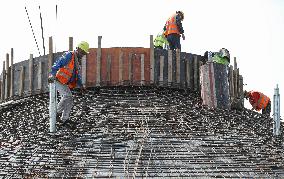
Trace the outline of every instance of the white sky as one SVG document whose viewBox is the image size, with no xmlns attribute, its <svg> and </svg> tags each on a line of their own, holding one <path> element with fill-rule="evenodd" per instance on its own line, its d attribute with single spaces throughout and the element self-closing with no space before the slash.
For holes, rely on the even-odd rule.
<svg viewBox="0 0 284 179">
<path fill-rule="evenodd" d="M 177 10 L 182 10 L 185 14 L 183 25 L 185 31 L 186 41 L 181 41 L 182 51 L 203 55 L 206 50 L 217 51 L 224 46 L 231 52 L 231 59 L 237 57 L 238 66 L 244 78 L 244 89 L 251 90 L 258 90 L 269 96 L 273 102 L 274 87 L 279 84 L 281 99 L 281 116 L 284 116 L 284 81 L 283 77 L 284 51 L 284 0 L 278 0 L 155 0 L 106 0 L 100 1 L 92 0 L 82 0 L 78 1 L 72 0 L 8 0 L 1 2 L 0 19 L 1 17 L 0 52 L 0 69 L 2 73 L 2 64 L 6 57 L 5 53 L 10 53 L 11 48 L 14 48 L 14 62 L 18 62 L 29 58 L 30 53 L 39 56 L 25 10 L 26 5 L 41 53 L 43 55 L 43 49 L 38 5 L 40 5 L 42 14 L 46 52 L 48 52 L 48 37 L 53 36 L 57 52 L 68 50 L 68 37 L 73 36 L 75 45 L 82 40 L 88 41 L 91 47 L 97 48 L 97 36 L 102 35 L 102 47 L 149 47 L 149 35 L 155 35 L 161 31 L 168 17 Z M 56 3 L 58 7 L 58 17 L 56 21 L 55 10 Z"/>
</svg>

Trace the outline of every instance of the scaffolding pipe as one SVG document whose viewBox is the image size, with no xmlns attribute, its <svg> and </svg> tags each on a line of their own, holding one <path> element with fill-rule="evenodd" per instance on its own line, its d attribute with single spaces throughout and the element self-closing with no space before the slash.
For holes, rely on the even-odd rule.
<svg viewBox="0 0 284 179">
<path fill-rule="evenodd" d="M 275 89 L 274 90 L 273 110 L 273 117 L 274 121 L 273 126 L 273 135 L 275 136 L 279 136 L 280 134 L 280 96 L 279 92 L 278 83 Z"/>
<path fill-rule="evenodd" d="M 50 131 L 51 133 L 56 132 L 56 122 L 57 100 L 56 88 L 56 84 L 55 83 L 57 82 L 52 82 L 54 83 L 50 83 L 49 88 L 50 86 L 50 96 L 49 94 L 50 98 L 49 108 L 50 124 Z"/>
</svg>

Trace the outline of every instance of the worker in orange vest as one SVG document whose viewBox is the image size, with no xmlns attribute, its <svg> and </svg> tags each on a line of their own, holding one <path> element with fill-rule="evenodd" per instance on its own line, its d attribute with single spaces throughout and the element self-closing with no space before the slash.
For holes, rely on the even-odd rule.
<svg viewBox="0 0 284 179">
<path fill-rule="evenodd" d="M 75 122 L 70 122 L 69 117 L 70 113 L 73 106 L 73 100 L 71 90 L 77 86 L 81 87 L 81 90 L 85 90 L 82 84 L 82 79 L 80 73 L 80 63 L 83 56 L 87 55 L 89 49 L 89 45 L 86 41 L 82 41 L 77 45 L 76 50 L 67 52 L 62 55 L 54 64 L 51 69 L 48 79 L 48 83 L 55 83 L 56 89 L 61 97 L 60 101 L 57 107 L 57 118 L 59 118 L 60 113 L 62 114 L 59 122 L 61 122 L 63 126 L 71 124 Z"/>
<path fill-rule="evenodd" d="M 252 106 L 254 110 L 258 111 L 262 110 L 262 114 L 268 115 L 269 117 L 271 110 L 271 103 L 270 98 L 263 94 L 263 93 L 256 91 L 244 91 L 244 97 L 247 99 L 249 99 L 249 101 Z"/>
<path fill-rule="evenodd" d="M 180 49 L 181 51 L 180 37 L 181 35 L 184 41 L 185 39 L 184 32 L 182 24 L 182 22 L 184 19 L 184 13 L 181 11 L 176 11 L 176 13 L 171 16 L 167 21 L 164 27 L 165 37 L 166 37 L 168 42 L 169 42 L 169 47 L 171 50 Z"/>
</svg>

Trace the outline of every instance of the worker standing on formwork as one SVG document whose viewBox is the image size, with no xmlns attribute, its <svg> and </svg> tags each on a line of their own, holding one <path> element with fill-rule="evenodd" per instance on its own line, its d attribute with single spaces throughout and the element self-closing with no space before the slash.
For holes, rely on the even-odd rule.
<svg viewBox="0 0 284 179">
<path fill-rule="evenodd" d="M 83 90 L 85 89 L 82 84 L 82 79 L 80 73 L 80 63 L 83 56 L 87 55 L 89 49 L 89 45 L 86 41 L 82 41 L 77 45 L 76 50 L 67 52 L 62 55 L 54 64 L 51 69 L 51 71 L 48 80 L 49 83 L 55 83 L 56 89 L 61 97 L 60 101 L 57 107 L 57 113 L 56 117 L 59 122 L 64 126 L 72 124 L 71 120 L 69 120 L 69 116 L 73 105 L 73 99 L 72 94 L 70 90 L 78 86 Z M 62 114 L 60 118 L 60 113 Z"/>
<path fill-rule="evenodd" d="M 270 98 L 263 94 L 263 93 L 256 91 L 246 91 L 245 89 L 244 93 L 244 97 L 247 99 L 249 99 L 249 101 L 252 106 L 252 110 L 256 110 L 258 111 L 262 110 L 262 114 L 269 116 L 271 111 L 271 103 Z"/>
<path fill-rule="evenodd" d="M 164 27 L 165 36 L 166 36 L 168 43 L 169 41 L 169 46 L 170 50 L 174 50 L 177 49 L 181 50 L 180 37 L 181 35 L 184 41 L 185 39 L 184 32 L 182 24 L 182 22 L 184 19 L 184 13 L 181 11 L 176 11 L 176 13 L 171 16 L 167 21 Z"/>
</svg>

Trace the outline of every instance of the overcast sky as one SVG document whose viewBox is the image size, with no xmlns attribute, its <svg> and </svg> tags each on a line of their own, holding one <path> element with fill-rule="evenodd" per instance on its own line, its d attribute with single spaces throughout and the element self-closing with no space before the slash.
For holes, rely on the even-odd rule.
<svg viewBox="0 0 284 179">
<path fill-rule="evenodd" d="M 131 0 L 105 0 L 101 1 L 91 0 L 21 0 L 2 1 L 0 14 L 1 22 L 0 45 L 0 61 L 6 60 L 6 53 L 10 53 L 11 48 L 14 48 L 14 62 L 18 62 L 29 58 L 30 53 L 39 56 L 39 52 L 37 48 L 25 9 L 27 8 L 41 55 L 43 55 L 43 44 L 41 35 L 40 16 L 40 11 L 43 19 L 43 27 L 46 52 L 48 52 L 48 37 L 53 35 L 56 52 L 68 50 L 68 37 L 74 37 L 74 45 L 83 40 L 88 41 L 91 47 L 97 48 L 97 36 L 102 36 L 102 47 L 149 47 L 149 35 L 155 35 L 161 31 L 168 17 L 178 10 L 184 11 L 185 17 L 183 24 L 185 32 L 186 40 L 181 42 L 182 51 L 203 55 L 206 50 L 217 51 L 223 47 L 229 49 L 232 59 L 236 56 L 240 72 L 244 77 L 244 89 L 261 91 L 273 100 L 274 88 L 279 84 L 282 105 L 280 114 L 284 115 L 284 81 L 283 77 L 284 51 L 284 0 L 145 0 L 141 1 Z M 57 19 L 55 8 L 57 3 L 58 9 Z M 1 73 L 3 61 L 0 65 Z"/>
</svg>

